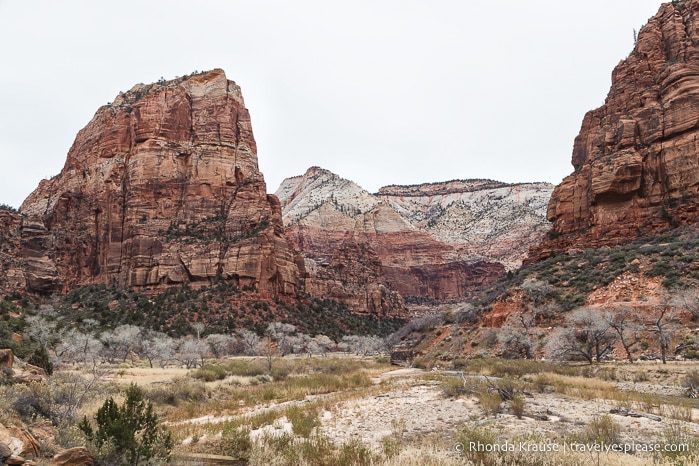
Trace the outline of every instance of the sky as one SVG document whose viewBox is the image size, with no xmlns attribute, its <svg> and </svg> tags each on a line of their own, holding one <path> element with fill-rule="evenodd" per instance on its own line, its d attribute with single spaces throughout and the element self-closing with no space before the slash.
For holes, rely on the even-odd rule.
<svg viewBox="0 0 699 466">
<path fill-rule="evenodd" d="M 258 160 L 270 193 L 275 191 L 283 178 L 303 174 L 309 166 L 321 166 L 355 182 L 372 192 L 385 185 L 482 178 L 511 182 L 547 181 L 555 184 L 572 172 L 571 151 L 585 112 L 602 105 L 610 87 L 612 68 L 632 51 L 634 35 L 660 7 L 659 0 L 512 0 L 484 1 L 462 0 L 300 0 L 154 1 L 0 0 L 0 203 L 18 207 L 41 180 L 59 173 L 77 132 L 89 122 L 97 109 L 134 85 L 222 67 L 228 78 L 241 86 L 258 147 Z"/>
</svg>

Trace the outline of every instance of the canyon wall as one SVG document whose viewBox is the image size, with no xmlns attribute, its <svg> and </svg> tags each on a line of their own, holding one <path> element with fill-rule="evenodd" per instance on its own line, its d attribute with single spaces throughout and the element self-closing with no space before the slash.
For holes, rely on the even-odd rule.
<svg viewBox="0 0 699 466">
<path fill-rule="evenodd" d="M 300 261 L 284 237 L 280 206 L 276 197 L 267 195 L 265 182 L 258 168 L 256 149 L 249 116 L 239 87 L 218 70 L 148 85 L 139 84 L 99 109 L 87 126 L 78 133 L 61 173 L 45 181 L 22 203 L 21 247 L 28 291 L 45 293 L 65 292 L 84 284 L 109 283 L 124 287 L 151 289 L 172 284 L 206 282 L 221 278 L 258 291 L 263 296 L 294 295 L 298 290 Z"/>
<path fill-rule="evenodd" d="M 635 45 L 629 56 L 618 64 L 612 74 L 612 84 L 604 105 L 585 114 L 579 134 L 574 141 L 572 160 L 574 171 L 554 190 L 548 209 L 548 218 L 554 225 L 548 240 L 532 251 L 533 256 L 540 257 L 580 244 L 591 247 L 618 244 L 662 229 L 696 221 L 699 189 L 699 51 L 699 0 L 681 0 L 664 4 L 640 31 Z"/>
<path fill-rule="evenodd" d="M 415 186 L 392 186 L 383 188 L 376 194 L 371 194 L 354 183 L 318 167 L 312 167 L 304 175 L 286 179 L 276 192 L 281 202 L 287 237 L 306 258 L 307 286 L 322 288 L 333 282 L 338 289 L 355 288 L 357 282 L 377 283 L 406 297 L 445 300 L 469 299 L 504 275 L 506 269 L 518 266 L 526 255 L 529 246 L 539 242 L 544 232 L 550 228 L 543 215 L 553 186 L 543 183 L 515 185 L 483 180 L 456 181 Z M 359 280 L 356 274 L 352 280 L 333 278 L 335 272 L 346 270 L 349 263 L 371 264 Z M 348 242 L 355 255 L 337 254 Z"/>
</svg>

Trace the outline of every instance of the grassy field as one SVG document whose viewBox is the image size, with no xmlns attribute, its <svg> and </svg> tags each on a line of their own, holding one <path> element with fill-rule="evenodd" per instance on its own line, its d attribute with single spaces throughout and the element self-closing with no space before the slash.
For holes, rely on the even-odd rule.
<svg viewBox="0 0 699 466">
<path fill-rule="evenodd" d="M 687 397 L 684 386 L 688 378 L 699 373 L 699 363 L 675 362 L 665 365 L 649 362 L 630 364 L 612 362 L 593 365 L 563 364 L 526 360 L 462 360 L 459 371 L 430 371 L 396 368 L 380 357 L 286 357 L 275 360 L 271 372 L 264 357 L 239 357 L 206 361 L 203 366 L 188 371 L 179 367 L 149 368 L 138 360 L 108 368 L 91 388 L 72 421 L 57 422 L 52 445 L 46 439 L 44 447 L 50 452 L 86 443 L 75 424 L 84 415 L 91 419 L 104 399 L 110 395 L 120 402 L 124 389 L 135 382 L 154 407 L 160 422 L 173 435 L 172 465 L 198 454 L 245 460 L 252 465 L 458 465 L 464 464 L 505 465 L 586 465 L 697 464 L 699 457 L 699 400 Z M 42 422 L 42 415 L 24 408 L 29 397 L 47 396 L 36 387 L 0 386 L 1 422 L 5 424 L 25 423 L 29 428 Z M 47 390 L 53 403 L 59 403 L 60 384 L 74 384 L 79 372 L 58 370 Z M 631 445 L 687 445 L 688 451 L 637 451 L 633 454 L 615 451 Z M 207 464 L 200 458 L 189 464 Z"/>
</svg>

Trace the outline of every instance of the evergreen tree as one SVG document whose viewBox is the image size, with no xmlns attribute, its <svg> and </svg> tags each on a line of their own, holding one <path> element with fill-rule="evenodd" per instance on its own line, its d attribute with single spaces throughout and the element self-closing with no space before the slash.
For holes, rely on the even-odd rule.
<svg viewBox="0 0 699 466">
<path fill-rule="evenodd" d="M 118 406 L 116 402 L 110 396 L 98 410 L 96 415 L 97 431 L 94 430 L 86 416 L 78 426 L 85 434 L 88 440 L 100 450 L 107 444 L 113 449 L 114 460 L 123 460 L 126 464 L 134 466 L 155 458 L 163 458 L 167 457 L 172 447 L 171 433 L 158 425 L 158 420 L 151 403 L 144 400 L 142 390 L 136 385 L 132 383 L 126 391 L 126 400 L 122 406 Z"/>
</svg>

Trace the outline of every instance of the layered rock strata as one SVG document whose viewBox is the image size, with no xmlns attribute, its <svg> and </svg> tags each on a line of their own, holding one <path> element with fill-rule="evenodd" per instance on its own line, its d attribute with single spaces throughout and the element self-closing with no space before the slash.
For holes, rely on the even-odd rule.
<svg viewBox="0 0 699 466">
<path fill-rule="evenodd" d="M 615 244 L 671 226 L 696 222 L 699 182 L 699 0 L 680 0 L 664 4 L 640 31 L 633 52 L 613 70 L 611 88 L 603 106 L 586 114 L 574 143 L 572 159 L 574 170 L 554 191 L 548 209 L 548 219 L 553 222 L 552 239 L 533 251 L 536 256 L 542 257 L 575 244 L 598 246 Z"/>
<path fill-rule="evenodd" d="M 295 253 L 284 237 L 280 206 L 276 196 L 267 195 L 264 179 L 258 168 L 256 145 L 240 88 L 220 70 L 213 71 L 149 85 L 139 84 L 98 110 L 90 123 L 78 133 L 61 173 L 49 180 L 44 180 L 22 205 L 21 248 L 27 285 L 32 292 L 66 292 L 78 286 L 93 283 L 112 283 L 123 287 L 156 288 L 172 284 L 205 282 L 219 278 L 259 291 L 262 296 L 295 295 L 300 275 Z"/>
<path fill-rule="evenodd" d="M 489 180 L 457 180 L 447 182 L 405 186 L 388 186 L 380 189 L 376 197 L 393 208 L 416 228 L 429 234 L 438 241 L 454 247 L 459 258 L 472 262 L 499 262 L 509 270 L 518 268 L 528 253 L 529 248 L 539 243 L 551 225 L 545 218 L 546 210 L 553 188 L 550 183 L 524 183 L 510 184 Z"/>
<path fill-rule="evenodd" d="M 23 261 L 20 259 L 19 254 L 21 247 L 21 232 L 22 216 L 14 211 L 0 207 L 0 290 L 10 294 L 25 291 L 26 283 L 23 267 Z"/>
<path fill-rule="evenodd" d="M 286 179 L 275 193 L 281 200 L 287 238 L 306 256 L 307 286 L 329 287 L 328 283 L 339 283 L 337 290 L 354 287 L 358 279 L 356 273 L 352 280 L 333 279 L 337 270 L 344 270 L 350 262 L 373 264 L 365 272 L 363 281 L 378 283 L 407 297 L 439 299 L 458 299 L 472 297 L 505 273 L 505 266 L 512 267 L 521 263 L 530 242 L 538 242 L 549 226 L 544 217 L 544 211 L 552 186 L 545 184 L 510 185 L 489 181 L 460 181 L 414 186 L 394 186 L 383 188 L 374 196 L 353 183 L 319 167 L 312 167 L 304 175 Z M 348 241 L 355 256 L 336 255 Z"/>
</svg>

